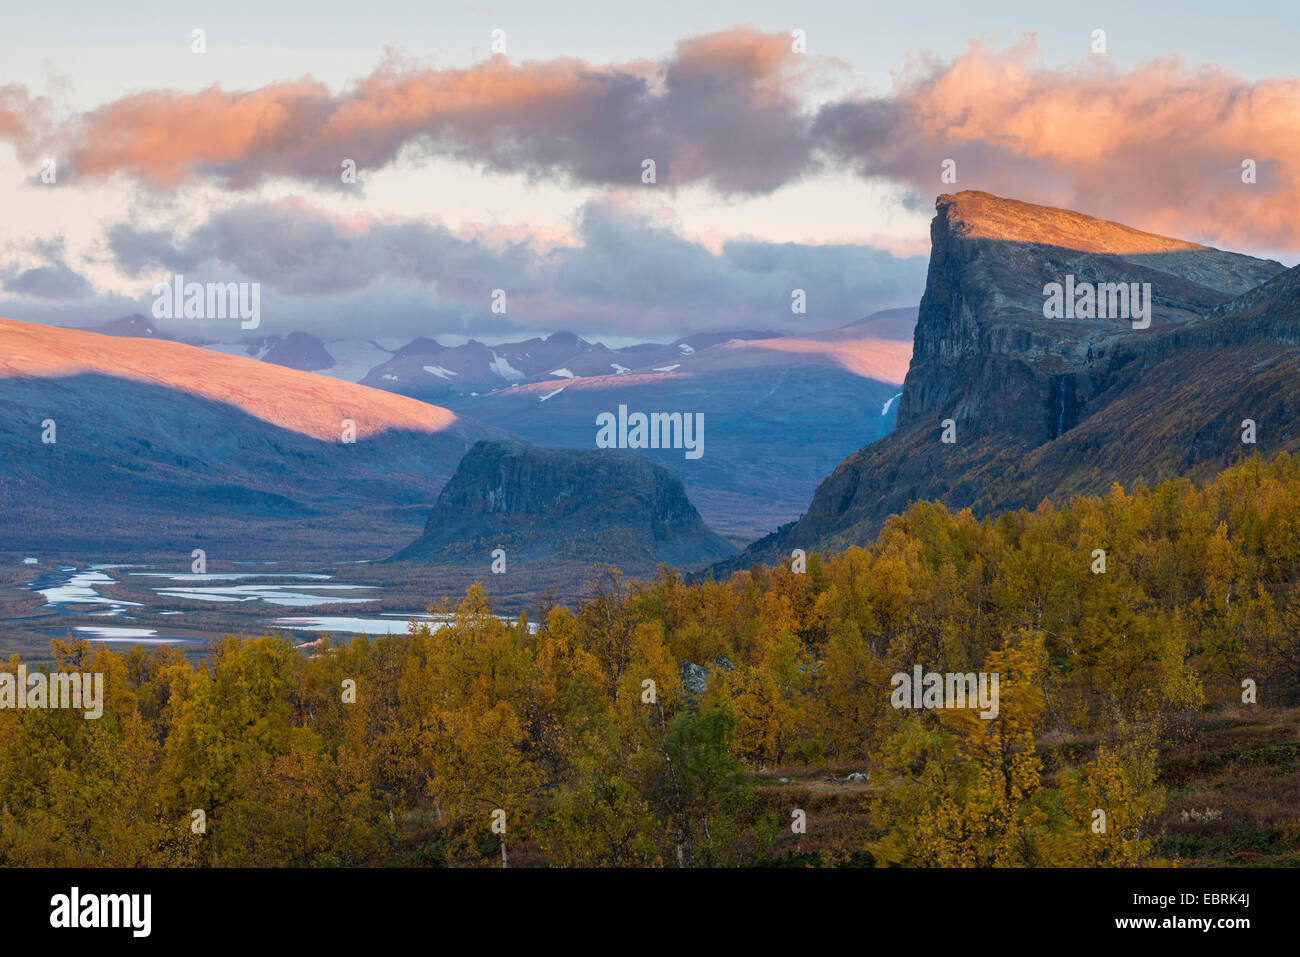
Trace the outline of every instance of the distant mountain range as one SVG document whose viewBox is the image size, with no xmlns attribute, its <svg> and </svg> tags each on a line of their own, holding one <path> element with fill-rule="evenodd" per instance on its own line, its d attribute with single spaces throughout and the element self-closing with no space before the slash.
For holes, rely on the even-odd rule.
<svg viewBox="0 0 1300 957">
<path fill-rule="evenodd" d="M 891 431 L 910 346 L 911 312 L 901 310 L 830 332 L 802 337 L 693 337 L 672 344 L 671 350 L 646 351 L 640 362 L 625 355 L 627 371 L 594 375 L 563 365 L 572 376 L 557 375 L 476 396 L 446 398 L 443 403 L 457 412 L 513 432 L 541 446 L 577 449 L 593 449 L 598 415 L 626 406 L 628 410 L 701 413 L 704 421 L 704 455 L 697 460 L 687 459 L 680 450 L 647 450 L 642 453 L 678 475 L 706 523 L 735 542 L 748 542 L 798 514 L 822 477 L 851 450 Z"/>
<path fill-rule="evenodd" d="M 222 343 L 191 340 L 194 345 L 297 369 L 314 371 L 435 404 L 549 448 L 594 449 L 596 416 L 622 405 L 646 411 L 703 413 L 707 451 L 699 461 L 688 461 L 679 453 L 646 451 L 653 460 L 677 474 L 706 522 L 734 542 L 745 544 L 798 515 L 822 477 L 850 452 L 892 430 L 916 316 L 915 308 L 888 310 L 834 330 L 793 337 L 755 330 L 695 334 L 668 344 L 645 343 L 614 349 L 563 331 L 545 337 L 490 345 L 473 340 L 452 347 L 424 337 L 388 349 L 377 340 L 323 341 L 301 332 Z M 162 337 L 147 318 L 135 315 L 96 328 L 108 335 Z"/>
<path fill-rule="evenodd" d="M 933 225 L 931 261 L 895 431 L 849 456 L 819 485 L 805 514 L 717 568 L 718 572 L 785 558 L 793 548 L 834 548 L 870 540 L 888 517 L 916 499 L 930 499 L 983 514 L 1036 505 L 1043 497 L 1105 492 L 1112 484 L 1206 475 L 1257 449 L 1265 453 L 1300 447 L 1300 272 L 1280 264 L 1147 233 L 1075 213 L 971 192 L 940 196 Z M 1044 307 L 1051 283 L 1149 283 L 1152 307 L 1149 328 L 1124 318 L 1045 318 Z M 1258 423 L 1257 444 L 1241 442 L 1245 419 Z M 946 420 L 953 442 L 943 442 Z"/>
</svg>

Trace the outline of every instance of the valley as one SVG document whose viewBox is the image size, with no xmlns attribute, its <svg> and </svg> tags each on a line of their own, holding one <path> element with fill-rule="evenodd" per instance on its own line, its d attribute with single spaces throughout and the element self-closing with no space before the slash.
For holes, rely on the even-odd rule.
<svg viewBox="0 0 1300 957">
<path fill-rule="evenodd" d="M 615 940 L 644 901 L 670 946 L 721 926 L 734 884 L 757 883 L 734 914 L 771 950 L 781 926 L 827 950 L 963 939 L 1001 948 L 1202 938 L 1235 950 L 1289 927 L 1283 869 L 1300 866 L 1300 83 L 1300 21 L 1277 4 L 1111 4 L 1087 17 L 1057 4 L 658 4 L 653 11 L 588 4 L 223 4 L 204 13 L 127 3 L 15 7 L 0 37 L 0 317 L 0 875 L 18 937 L 86 940 L 336 949 L 382 914 L 439 912 L 490 931 L 570 923 Z M 777 894 L 811 910 L 752 919 L 745 905 Z M 559 872 L 520 895 L 518 867 Z"/>
<path fill-rule="evenodd" d="M 558 584 L 546 574 L 521 572 L 507 590 L 484 568 L 481 575 L 469 570 L 432 571 L 364 562 L 317 563 L 298 566 L 271 560 L 225 562 L 200 575 L 173 561 L 119 563 L 59 560 L 15 563 L 6 556 L 0 567 L 0 658 L 17 654 L 32 664 L 50 663 L 50 639 L 82 639 L 125 649 L 137 645 L 173 644 L 187 657 L 205 657 L 211 644 L 228 635 L 280 635 L 301 646 L 326 636 L 345 643 L 357 636 L 406 635 L 410 621 L 437 623 L 449 617 L 436 609 L 441 600 L 458 598 L 474 581 L 482 581 L 494 598 L 494 606 L 509 617 L 531 611 L 534 618 L 548 607 L 548 591 Z"/>
</svg>

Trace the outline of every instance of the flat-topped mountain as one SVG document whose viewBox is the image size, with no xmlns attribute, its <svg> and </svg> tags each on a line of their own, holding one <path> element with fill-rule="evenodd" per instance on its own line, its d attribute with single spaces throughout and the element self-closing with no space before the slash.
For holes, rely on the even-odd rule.
<svg viewBox="0 0 1300 957">
<path fill-rule="evenodd" d="M 489 568 L 493 549 L 505 549 L 508 569 L 535 562 L 592 564 L 611 563 L 630 573 L 652 571 L 660 562 L 676 567 L 698 567 L 735 553 L 735 549 L 705 526 L 675 475 L 640 455 L 620 450 L 566 451 L 545 449 L 515 441 L 480 441 L 471 448 L 439 496 L 421 536 L 392 560 Z"/>
<path fill-rule="evenodd" d="M 1031 445 L 1062 432 L 1086 397 L 1110 345 L 1146 339 L 1168 327 L 1194 320 L 1283 271 L 1282 264 L 1139 231 L 1074 212 L 998 198 L 979 191 L 940 196 L 931 229 L 932 249 L 929 271 L 914 336 L 914 348 L 898 411 L 901 426 L 941 413 L 976 431 L 1003 429 L 1015 421 Z M 1056 319 L 1044 316 L 1047 285 L 1081 286 L 1150 286 L 1149 327 L 1137 330 L 1132 316 L 1073 315 Z"/>
<path fill-rule="evenodd" d="M 1295 283 L 1281 264 L 1144 232 L 1072 212 L 967 191 L 939 197 L 931 230 L 931 259 L 894 432 L 847 458 L 820 484 L 807 511 L 798 521 L 759 541 L 725 568 L 782 557 L 791 550 L 868 541 L 886 517 L 920 498 L 984 512 L 1035 505 L 1042 497 L 1105 491 L 1113 483 L 1211 471 L 1256 448 L 1268 452 L 1295 440 L 1294 417 L 1284 411 L 1300 389 L 1300 377 L 1285 378 L 1295 359 Z M 1149 296 L 1145 318 L 1098 309 L 1106 288 Z M 1234 431 L 1246 417 L 1268 422 L 1267 439 L 1244 447 Z M 1054 286 L 1080 292 L 1069 316 L 1048 316 Z M 1082 294 L 1093 287 L 1091 307 Z"/>
</svg>

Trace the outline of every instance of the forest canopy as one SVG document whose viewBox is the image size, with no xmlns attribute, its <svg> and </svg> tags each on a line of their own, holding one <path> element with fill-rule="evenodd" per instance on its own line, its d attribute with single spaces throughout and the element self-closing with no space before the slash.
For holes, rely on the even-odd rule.
<svg viewBox="0 0 1300 957">
<path fill-rule="evenodd" d="M 693 583 L 665 568 L 649 582 L 627 582 L 616 569 L 597 568 L 582 600 L 502 621 L 478 586 L 443 606 L 447 622 L 412 623 L 410 634 L 296 647 L 282 636 L 229 637 L 192 662 L 168 645 L 117 651 L 76 640 L 54 641 L 55 671 L 104 674 L 103 717 L 56 709 L 0 709 L 0 862 L 8 865 L 189 866 L 528 864 L 622 866 L 706 866 L 769 863 L 802 851 L 790 802 L 770 786 L 782 767 L 862 768 L 871 783 L 841 797 L 851 808 L 821 862 L 950 866 L 1129 864 L 1156 861 L 1153 821 L 1166 801 L 1157 759 L 1200 711 L 1250 703 L 1265 709 L 1300 705 L 1300 462 L 1281 456 L 1242 462 L 1202 487 L 1176 480 L 984 519 L 921 501 L 890 521 L 872 545 L 786 564 Z M 971 709 L 918 711 L 892 706 L 890 676 L 915 669 L 1000 675 L 1000 705 L 993 721 Z M 1044 754 L 1045 741 L 1073 741 L 1068 760 Z"/>
</svg>

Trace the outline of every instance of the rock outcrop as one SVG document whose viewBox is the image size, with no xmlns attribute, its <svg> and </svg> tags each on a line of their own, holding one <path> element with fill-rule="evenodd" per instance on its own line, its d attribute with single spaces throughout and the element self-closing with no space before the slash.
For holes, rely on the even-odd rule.
<svg viewBox="0 0 1300 957">
<path fill-rule="evenodd" d="M 1244 451 L 1232 432 L 1243 418 L 1268 419 L 1272 438 L 1260 451 L 1284 447 L 1295 438 L 1286 409 L 1300 388 L 1300 379 L 1284 380 L 1296 356 L 1298 279 L 1281 264 L 1139 231 L 1077 213 L 970 192 L 940 196 L 932 226 L 932 255 L 895 431 L 847 458 L 818 488 L 803 518 L 758 541 L 719 572 L 786 557 L 793 548 L 837 547 L 870 540 L 888 516 L 923 498 L 984 514 L 1037 504 L 1041 497 L 1103 492 L 1115 481 L 1154 480 L 1221 468 Z M 1046 318 L 1047 285 L 1073 283 L 1150 285 L 1150 325 L 1136 329 L 1131 317 Z M 946 419 L 953 442 L 942 442 Z"/>
<path fill-rule="evenodd" d="M 613 564 L 629 574 L 652 571 L 660 562 L 675 567 L 697 567 L 735 553 L 735 549 L 706 526 L 687 497 L 679 478 L 637 453 L 615 450 L 583 451 L 551 450 L 516 441 L 483 441 L 471 448 L 433 506 L 423 535 L 391 560 L 462 566 L 489 565 L 493 549 L 504 549 L 506 566 L 542 561 Z"/>
</svg>

